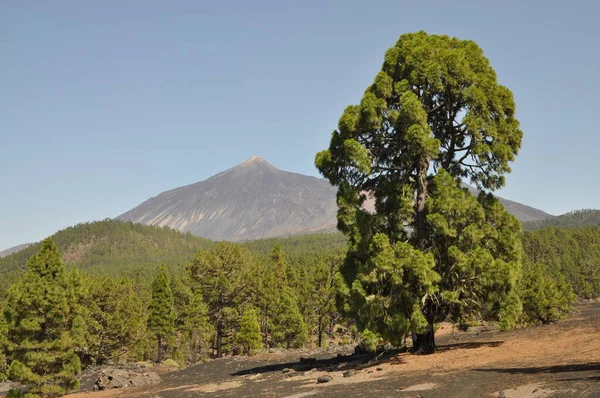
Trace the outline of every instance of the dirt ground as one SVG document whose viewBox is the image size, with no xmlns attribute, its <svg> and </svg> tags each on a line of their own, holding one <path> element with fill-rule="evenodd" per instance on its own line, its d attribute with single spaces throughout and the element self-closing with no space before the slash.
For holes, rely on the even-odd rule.
<svg viewBox="0 0 600 398">
<path fill-rule="evenodd" d="M 327 352 L 311 353 L 317 362 L 300 361 L 300 356 L 308 357 L 309 353 L 284 353 L 220 359 L 162 375 L 162 383 L 151 388 L 75 393 L 68 397 L 75 398 L 135 397 L 144 396 L 172 398 L 205 396 L 216 397 L 253 397 L 257 396 L 297 398 L 306 397 L 447 397 L 498 397 L 517 398 L 560 397 L 600 397 L 600 302 L 587 302 L 576 304 L 568 318 L 554 324 L 505 332 L 480 330 L 464 333 L 452 332 L 448 325 L 438 332 L 439 351 L 432 355 L 414 355 L 407 353 L 388 354 L 380 358 L 350 355 L 348 347 Z M 317 378 L 326 375 L 333 377 L 329 383 L 317 384 Z M 349 377 L 343 377 L 343 371 L 352 370 L 357 373 Z"/>
</svg>

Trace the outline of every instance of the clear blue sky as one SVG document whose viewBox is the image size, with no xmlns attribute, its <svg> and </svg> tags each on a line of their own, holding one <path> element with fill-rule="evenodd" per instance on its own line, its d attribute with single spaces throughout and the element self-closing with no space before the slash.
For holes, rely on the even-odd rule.
<svg viewBox="0 0 600 398">
<path fill-rule="evenodd" d="M 328 145 L 329 136 L 345 106 L 358 102 L 380 67 L 384 53 L 402 33 L 423 30 L 475 40 L 490 59 L 501 83 L 513 89 L 524 134 L 523 148 L 500 195 L 557 214 L 579 208 L 600 208 L 600 129 L 600 34 L 597 26 L 600 7 L 595 1 L 368 1 L 36 1 L 14 0 L 0 2 L 0 249 L 37 240 L 78 222 L 114 217 L 162 191 L 201 180 L 257 154 L 284 170 L 316 175 L 314 154 Z"/>
</svg>

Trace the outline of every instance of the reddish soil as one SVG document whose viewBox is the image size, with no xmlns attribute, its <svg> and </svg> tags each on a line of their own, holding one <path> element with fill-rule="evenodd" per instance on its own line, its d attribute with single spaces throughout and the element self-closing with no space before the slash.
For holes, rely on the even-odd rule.
<svg viewBox="0 0 600 398">
<path fill-rule="evenodd" d="M 75 393 L 70 398 L 86 398 L 150 396 L 167 398 L 204 396 L 221 397 L 253 397 L 257 396 L 299 398 L 304 397 L 418 397 L 499 397 L 501 392 L 508 398 L 569 397 L 600 397 L 600 302 L 578 303 L 566 320 L 553 324 L 505 332 L 480 330 L 475 332 L 459 333 L 446 327 L 439 332 L 439 351 L 434 355 L 388 354 L 376 359 L 361 356 L 343 355 L 349 353 L 347 348 L 336 351 L 315 353 L 316 363 L 300 362 L 300 356 L 308 357 L 308 353 L 284 353 L 220 359 L 162 375 L 162 383 L 151 388 Z M 317 377 L 329 374 L 334 380 L 323 384 L 316 384 Z M 357 374 L 344 378 L 342 373 L 350 369 L 357 370 Z M 284 368 L 296 369 L 288 373 L 281 372 Z"/>
</svg>

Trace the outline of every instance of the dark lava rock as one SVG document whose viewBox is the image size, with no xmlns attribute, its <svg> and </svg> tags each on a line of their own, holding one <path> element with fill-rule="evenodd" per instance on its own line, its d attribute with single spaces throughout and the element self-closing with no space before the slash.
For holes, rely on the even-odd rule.
<svg viewBox="0 0 600 398">
<path fill-rule="evenodd" d="M 328 375 L 324 375 L 317 378 L 317 383 L 319 384 L 323 383 L 327 383 L 333 380 L 333 378 L 332 377 Z"/>
<path fill-rule="evenodd" d="M 376 370 L 379 371 L 383 371 L 383 368 L 379 367 L 377 367 Z"/>
</svg>

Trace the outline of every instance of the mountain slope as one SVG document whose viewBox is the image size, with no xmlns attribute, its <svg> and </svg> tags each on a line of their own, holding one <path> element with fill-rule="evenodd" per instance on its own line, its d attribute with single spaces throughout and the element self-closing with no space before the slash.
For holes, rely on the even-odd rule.
<svg viewBox="0 0 600 398">
<path fill-rule="evenodd" d="M 590 209 L 585 209 L 567 213 L 553 218 L 528 222 L 524 223 L 523 226 L 525 230 L 535 230 L 550 227 L 559 227 L 580 228 L 600 225 L 600 210 Z"/>
<path fill-rule="evenodd" d="M 498 197 L 500 201 L 508 212 L 513 215 L 523 223 L 541 220 L 545 220 L 554 218 L 555 216 L 549 214 L 541 210 L 523 204 L 499 197 Z M 469 185 L 464 184 L 473 195 L 478 195 L 479 191 L 475 188 Z"/>
<path fill-rule="evenodd" d="M 148 200 L 131 210 L 119 216 L 118 219 L 151 225 L 171 227 L 178 230 L 215 240 L 240 241 L 335 230 L 337 209 L 336 200 L 336 189 L 325 180 L 280 170 L 258 157 L 254 157 L 241 164 L 218 174 L 204 181 L 164 192 Z M 522 221 L 540 220 L 553 217 L 543 211 L 515 202 L 500 198 L 507 210 Z M 471 187 L 469 189 L 475 194 L 478 192 Z"/>
<path fill-rule="evenodd" d="M 33 243 L 24 243 L 26 244 L 21 244 L 7 249 L 2 251 L 0 251 L 0 259 L 7 256 L 20 251 L 31 245 Z"/>
<path fill-rule="evenodd" d="M 317 178 L 280 170 L 258 157 L 254 157 L 239 165 L 220 173 L 204 181 L 164 192 L 118 217 L 118 219 L 160 226 L 169 226 L 176 229 L 215 240 L 226 240 L 239 241 L 335 229 L 337 208 L 335 200 L 336 189 L 324 180 Z"/>
<path fill-rule="evenodd" d="M 173 269 L 182 268 L 199 248 L 209 246 L 213 243 L 202 238 L 170 229 L 113 220 L 107 220 L 96 222 L 79 224 L 60 231 L 51 236 L 57 245 L 66 264 L 75 266 L 92 274 L 101 274 L 105 276 L 123 276 L 127 275 L 146 279 L 153 274 L 158 265 L 164 264 Z M 0 292 L 22 273 L 28 259 L 39 251 L 42 243 L 35 243 L 20 251 L 0 259 Z"/>
</svg>

